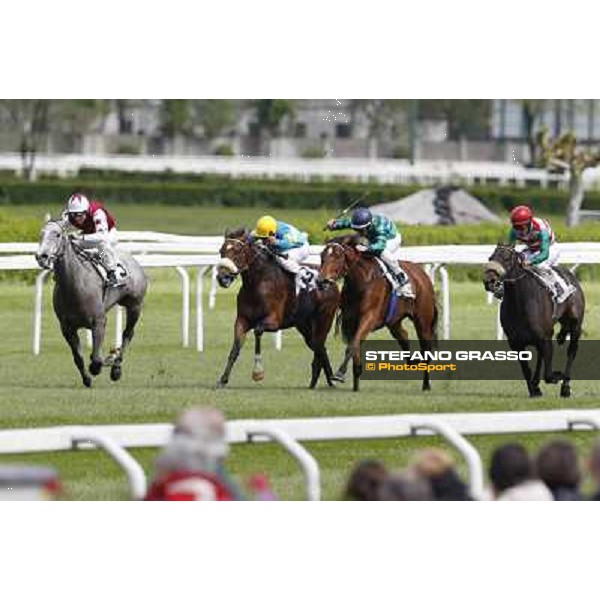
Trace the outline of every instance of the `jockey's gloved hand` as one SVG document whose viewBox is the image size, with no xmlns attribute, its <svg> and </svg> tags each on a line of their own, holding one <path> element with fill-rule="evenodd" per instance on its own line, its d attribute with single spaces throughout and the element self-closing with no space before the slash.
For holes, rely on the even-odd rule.
<svg viewBox="0 0 600 600">
<path fill-rule="evenodd" d="M 334 230 L 334 228 L 336 220 L 334 219 L 330 219 L 328 222 L 327 220 L 326 229 L 330 230 Z"/>
</svg>

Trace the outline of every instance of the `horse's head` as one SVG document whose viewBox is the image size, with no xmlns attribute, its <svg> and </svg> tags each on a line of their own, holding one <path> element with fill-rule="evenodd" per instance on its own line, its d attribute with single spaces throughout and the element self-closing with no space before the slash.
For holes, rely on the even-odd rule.
<svg viewBox="0 0 600 600">
<path fill-rule="evenodd" d="M 252 250 L 251 239 L 248 232 L 245 228 L 241 228 L 231 232 L 227 229 L 224 235 L 225 239 L 220 249 L 220 255 L 221 259 L 217 266 L 217 281 L 221 287 L 228 288 L 241 272 L 245 271 L 251 263 L 253 254 Z"/>
<path fill-rule="evenodd" d="M 319 269 L 318 284 L 321 289 L 326 289 L 332 285 L 338 280 L 346 275 L 352 264 L 357 260 L 359 253 L 355 247 L 358 240 L 357 236 L 351 235 L 331 239 L 327 242 L 321 254 L 321 265 Z"/>
<path fill-rule="evenodd" d="M 56 220 L 49 220 L 40 231 L 38 252 L 35 255 L 36 260 L 41 268 L 46 269 L 52 269 L 57 258 L 63 254 L 66 237 L 65 233 L 66 231 L 64 224 L 60 221 Z"/>
<path fill-rule="evenodd" d="M 521 260 L 519 255 L 513 246 L 500 243 L 495 249 L 484 268 L 484 275 L 483 279 L 484 287 L 487 291 L 497 295 L 501 295 L 505 278 L 514 276 L 516 271 L 521 268 Z"/>
</svg>

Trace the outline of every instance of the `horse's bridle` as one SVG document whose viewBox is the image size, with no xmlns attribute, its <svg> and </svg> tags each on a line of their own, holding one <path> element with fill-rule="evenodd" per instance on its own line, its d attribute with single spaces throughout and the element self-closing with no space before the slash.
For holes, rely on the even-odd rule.
<svg viewBox="0 0 600 600">
<path fill-rule="evenodd" d="M 57 244 L 56 251 L 51 254 L 45 253 L 41 254 L 38 252 L 35 253 L 35 258 L 41 268 L 52 270 L 56 261 L 56 260 L 64 254 L 65 245 L 68 241 L 65 235 L 65 227 L 56 221 L 51 221 L 56 224 L 60 231 L 59 235 L 60 239 Z M 51 232 L 48 232 L 44 235 L 47 235 Z"/>
<path fill-rule="evenodd" d="M 249 269 L 253 261 L 249 260 L 245 266 L 241 269 L 230 257 L 222 257 L 221 261 L 220 261 L 218 266 L 226 268 L 231 271 L 231 263 L 235 267 L 235 271 L 232 271 L 236 275 L 245 271 Z M 248 249 L 251 249 L 251 244 L 247 241 L 242 240 L 235 238 L 225 238 L 224 244 L 232 242 L 236 243 L 244 247 L 248 247 Z"/>
<path fill-rule="evenodd" d="M 344 261 L 347 271 L 347 261 L 346 250 L 350 246 L 346 246 L 338 242 L 330 242 L 326 244 L 323 254 L 325 254 L 328 248 L 337 247 L 341 249 L 342 251 Z M 327 278 L 322 278 L 321 281 L 329 283 L 334 284 L 336 280 L 341 278 L 345 275 L 341 274 L 335 279 Z"/>
</svg>

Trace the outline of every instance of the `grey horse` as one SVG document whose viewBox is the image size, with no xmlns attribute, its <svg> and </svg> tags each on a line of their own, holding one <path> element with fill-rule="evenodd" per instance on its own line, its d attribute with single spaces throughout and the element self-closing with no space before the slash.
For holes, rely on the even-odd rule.
<svg viewBox="0 0 600 600">
<path fill-rule="evenodd" d="M 87 372 L 80 350 L 79 329 L 86 328 L 92 331 L 93 346 L 88 373 L 96 377 L 104 365 L 111 362 L 111 379 L 117 382 L 121 377 L 123 355 L 133 336 L 135 326 L 139 318 L 147 287 L 147 278 L 139 264 L 129 254 L 121 253 L 120 258 L 128 273 L 125 285 L 119 288 L 105 287 L 105 283 L 88 255 L 67 232 L 66 224 L 58 220 L 49 220 L 40 231 L 39 249 L 35 256 L 38 263 L 43 269 L 53 269 L 55 284 L 53 298 L 54 311 L 59 321 L 62 333 L 72 351 L 74 362 L 81 375 L 83 385 L 91 387 L 91 378 Z M 110 360 L 105 363 L 101 355 L 106 323 L 106 314 L 116 303 L 126 309 L 126 324 L 124 329 L 122 346 L 111 353 Z"/>
</svg>

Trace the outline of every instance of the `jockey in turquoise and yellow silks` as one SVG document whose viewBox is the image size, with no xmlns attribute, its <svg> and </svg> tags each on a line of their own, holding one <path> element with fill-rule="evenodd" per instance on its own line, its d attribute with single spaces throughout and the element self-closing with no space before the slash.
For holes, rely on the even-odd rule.
<svg viewBox="0 0 600 600">
<path fill-rule="evenodd" d="M 368 245 L 358 245 L 357 249 L 362 252 L 367 252 L 379 257 L 389 268 L 395 277 L 400 287 L 400 294 L 409 297 L 414 297 L 407 275 L 400 267 L 398 253 L 401 243 L 401 237 L 394 223 L 383 215 L 373 215 L 369 209 L 360 207 L 354 210 L 350 218 L 344 217 L 328 221 L 327 228 L 331 230 L 350 228 L 359 233 L 366 239 Z"/>
<path fill-rule="evenodd" d="M 265 215 L 258 220 L 255 227 L 251 234 L 253 241 L 259 241 L 267 245 L 276 255 L 276 260 L 283 269 L 293 274 L 295 278 L 297 294 L 300 288 L 302 269 L 300 263 L 308 257 L 310 253 L 307 234 L 287 223 L 280 221 L 269 215 Z"/>
<path fill-rule="evenodd" d="M 512 227 L 509 233 L 509 242 L 512 246 L 520 242 L 528 247 L 521 254 L 526 264 L 534 266 L 553 266 L 558 261 L 559 255 L 558 245 L 553 232 L 548 221 L 534 216 L 532 210 L 526 206 L 518 206 L 511 211 L 510 216 Z"/>
</svg>

